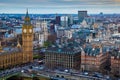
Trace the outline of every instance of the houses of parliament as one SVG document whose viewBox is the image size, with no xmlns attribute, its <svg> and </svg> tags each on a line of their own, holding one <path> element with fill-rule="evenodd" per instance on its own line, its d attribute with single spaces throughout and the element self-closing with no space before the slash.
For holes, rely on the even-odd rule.
<svg viewBox="0 0 120 80">
<path fill-rule="evenodd" d="M 24 23 L 22 27 L 22 47 L 19 42 L 19 40 L 15 48 L 7 48 L 6 51 L 3 51 L 1 45 L 0 48 L 0 69 L 4 69 L 9 67 L 22 64 L 32 62 L 33 60 L 33 27 L 30 21 L 30 18 L 28 14 L 28 10 L 25 17 Z"/>
</svg>

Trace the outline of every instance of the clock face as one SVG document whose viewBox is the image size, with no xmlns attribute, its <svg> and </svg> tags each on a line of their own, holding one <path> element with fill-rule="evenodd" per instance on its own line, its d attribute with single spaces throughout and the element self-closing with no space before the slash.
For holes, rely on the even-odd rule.
<svg viewBox="0 0 120 80">
<path fill-rule="evenodd" d="M 29 32 L 32 33 L 32 29 L 29 29 Z"/>
<path fill-rule="evenodd" d="M 23 32 L 26 33 L 26 29 L 24 29 Z"/>
</svg>

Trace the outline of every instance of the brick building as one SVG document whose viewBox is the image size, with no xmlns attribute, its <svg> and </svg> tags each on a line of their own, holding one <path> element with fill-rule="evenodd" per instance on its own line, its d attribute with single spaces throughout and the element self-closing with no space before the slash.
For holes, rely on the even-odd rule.
<svg viewBox="0 0 120 80">
<path fill-rule="evenodd" d="M 109 55 L 107 51 L 107 48 L 103 47 L 105 46 L 97 45 L 89 45 L 91 44 L 85 46 L 85 44 L 83 48 L 82 47 L 81 56 L 81 70 L 84 71 L 82 70 L 93 71 L 101 71 L 105 68 L 104 67 L 108 65 L 109 64 L 105 64 L 109 61 Z"/>
<path fill-rule="evenodd" d="M 111 72 L 115 75 L 120 76 L 120 49 L 116 49 L 115 51 L 115 48 L 112 52 L 111 57 Z"/>
</svg>

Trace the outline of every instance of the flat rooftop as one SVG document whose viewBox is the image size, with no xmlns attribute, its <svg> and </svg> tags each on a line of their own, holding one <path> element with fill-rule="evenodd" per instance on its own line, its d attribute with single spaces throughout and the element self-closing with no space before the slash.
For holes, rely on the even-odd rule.
<svg viewBox="0 0 120 80">
<path fill-rule="evenodd" d="M 62 48 L 53 47 L 46 49 L 45 53 L 46 52 L 47 54 L 47 52 L 51 53 L 55 53 L 66 54 L 75 54 L 81 52 L 81 50 L 79 49 L 72 48 L 74 49 L 68 48 Z"/>
</svg>

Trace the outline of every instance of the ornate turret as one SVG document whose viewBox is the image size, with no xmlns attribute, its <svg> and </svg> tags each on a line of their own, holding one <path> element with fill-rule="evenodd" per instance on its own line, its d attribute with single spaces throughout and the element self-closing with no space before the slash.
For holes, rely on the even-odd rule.
<svg viewBox="0 0 120 80">
<path fill-rule="evenodd" d="M 85 55 L 85 52 L 83 48 L 81 46 L 81 55 Z"/>
<path fill-rule="evenodd" d="M 17 48 L 21 48 L 21 45 L 18 39 L 17 44 Z"/>
<path fill-rule="evenodd" d="M 1 40 L 0 43 L 0 50 L 2 48 L 1 44 Z"/>
<path fill-rule="evenodd" d="M 3 52 L 3 49 L 1 45 L 1 40 L 0 42 L 0 52 Z"/>
<path fill-rule="evenodd" d="M 104 52 L 102 51 L 103 47 L 103 46 L 101 43 L 99 46 L 100 50 L 100 53 Z"/>
</svg>

